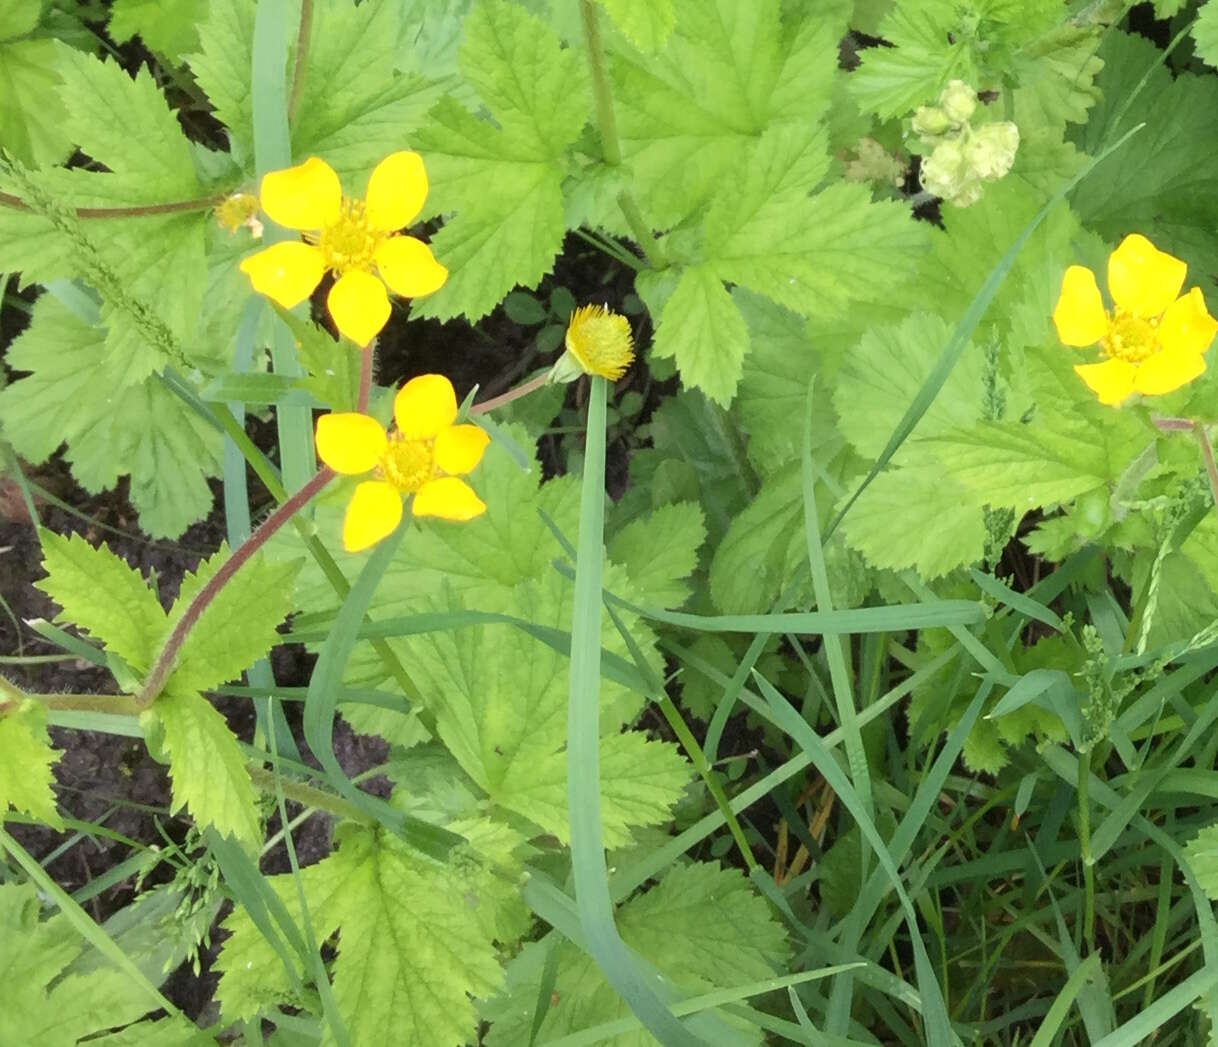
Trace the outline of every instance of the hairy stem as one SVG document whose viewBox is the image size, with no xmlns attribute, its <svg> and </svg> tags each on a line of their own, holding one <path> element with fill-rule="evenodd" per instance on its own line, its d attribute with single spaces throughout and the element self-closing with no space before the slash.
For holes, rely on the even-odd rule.
<svg viewBox="0 0 1218 1047">
<path fill-rule="evenodd" d="M 355 805 L 344 799 L 305 783 L 292 781 L 279 777 L 277 786 L 276 775 L 258 764 L 248 763 L 246 768 L 254 785 L 263 791 L 273 794 L 280 787 L 284 796 L 307 807 L 323 810 L 336 816 L 367 824 L 372 822 L 371 817 Z"/>
<path fill-rule="evenodd" d="M 1088 956 L 1095 952 L 1095 885 L 1094 866 L 1091 859 L 1091 846 L 1089 788 L 1092 759 L 1092 749 L 1084 754 L 1080 754 L 1078 764 L 1079 772 L 1077 792 L 1080 851 L 1083 866 L 1084 888 L 1084 936 L 1088 949 Z"/>
<path fill-rule="evenodd" d="M 175 660 L 186 638 L 202 614 L 223 588 L 245 563 L 334 477 L 334 473 L 328 469 L 322 469 L 294 494 L 278 506 L 270 515 L 230 557 L 200 591 L 179 620 L 152 668 L 148 677 L 136 700 L 137 709 L 145 709 L 159 696 L 172 671 Z"/>
<path fill-rule="evenodd" d="M 222 202 L 227 194 L 218 194 L 213 196 L 159 204 L 138 205 L 122 207 L 78 208 L 69 208 L 78 219 L 106 219 L 149 216 L 189 212 L 209 209 Z M 37 210 L 18 197 L 5 193 L 0 193 L 0 206 L 27 212 Z"/>
<path fill-rule="evenodd" d="M 609 81 L 605 53 L 599 27 L 599 13 L 594 0 L 580 0 L 581 14 L 588 53 L 604 162 L 611 167 L 621 166 L 622 154 L 611 87 Z M 666 268 L 668 263 L 663 250 L 643 216 L 631 191 L 624 188 L 618 197 L 618 203 L 650 266 L 654 269 Z"/>
<path fill-rule="evenodd" d="M 296 54 L 287 112 L 289 125 L 293 123 L 297 114 L 307 66 L 314 7 L 313 0 L 302 0 Z"/>
<path fill-rule="evenodd" d="M 1216 508 L 1218 508 L 1218 464 L 1215 460 L 1215 455 L 1204 424 L 1195 421 L 1192 426 L 1200 445 L 1202 455 L 1206 468 L 1212 496 Z"/>
<path fill-rule="evenodd" d="M 470 415 L 477 415 L 484 414 L 521 398 L 541 388 L 546 384 L 548 377 L 548 372 L 543 372 L 542 374 L 496 397 L 472 405 L 469 410 Z"/>
</svg>

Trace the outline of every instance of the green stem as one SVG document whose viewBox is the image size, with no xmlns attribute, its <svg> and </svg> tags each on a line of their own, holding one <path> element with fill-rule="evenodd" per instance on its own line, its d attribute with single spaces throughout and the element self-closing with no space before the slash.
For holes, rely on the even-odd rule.
<svg viewBox="0 0 1218 1047">
<path fill-rule="evenodd" d="M 1083 866 L 1084 888 L 1084 935 L 1089 955 L 1095 953 L 1095 886 L 1094 867 L 1091 857 L 1091 831 L 1089 795 L 1089 785 L 1091 773 L 1092 751 L 1090 750 L 1078 758 L 1078 785 L 1077 792 L 1080 850 Z"/>
<path fill-rule="evenodd" d="M 246 768 L 254 785 L 267 793 L 274 794 L 280 788 L 285 797 L 308 807 L 326 811 L 338 817 L 352 820 L 365 824 L 374 824 L 374 820 L 355 805 L 342 798 L 305 783 L 289 781 L 257 764 L 249 763 Z"/>
<path fill-rule="evenodd" d="M 151 216 L 207 210 L 222 202 L 227 194 L 217 194 L 212 196 L 158 204 L 137 205 L 122 207 L 78 208 L 70 208 L 77 219 L 113 219 L 118 218 Z M 28 212 L 36 210 L 19 197 L 0 192 L 0 205 L 11 209 Z"/>
<path fill-rule="evenodd" d="M 702 750 L 677 708 L 665 693 L 658 696 L 657 705 L 716 803 L 750 873 L 757 869 L 759 865 L 725 794 Z"/>
<path fill-rule="evenodd" d="M 141 710 L 133 696 L 129 695 L 86 694 L 28 694 L 27 697 L 39 702 L 49 710 L 66 711 L 97 712 L 118 715 L 131 715 L 138 716 Z"/>
<path fill-rule="evenodd" d="M 178 621 L 152 668 L 144 685 L 136 699 L 137 709 L 145 709 L 159 696 L 173 669 L 174 662 L 186 638 L 202 614 L 227 583 L 251 557 L 326 485 L 334 475 L 328 468 L 317 473 L 299 490 L 276 508 L 242 545 L 238 547 L 200 591 Z"/>
<path fill-rule="evenodd" d="M 599 13 L 594 0 L 580 0 L 581 14 L 588 54 L 604 163 L 613 168 L 622 164 L 622 154 L 611 87 L 609 80 L 605 53 L 599 27 Z M 618 196 L 618 203 L 650 266 L 657 270 L 667 268 L 668 262 L 663 250 L 643 216 L 630 189 L 623 189 Z"/>
</svg>

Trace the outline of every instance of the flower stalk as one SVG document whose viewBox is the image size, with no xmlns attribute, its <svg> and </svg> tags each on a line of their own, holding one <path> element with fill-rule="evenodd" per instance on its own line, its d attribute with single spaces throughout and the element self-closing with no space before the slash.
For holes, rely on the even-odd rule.
<svg viewBox="0 0 1218 1047">
<path fill-rule="evenodd" d="M 622 154 L 611 87 L 609 82 L 605 53 L 599 27 L 599 14 L 594 0 L 580 0 L 581 13 L 588 54 L 604 162 L 611 167 L 621 166 Z M 649 265 L 656 270 L 667 268 L 668 262 L 665 253 L 645 219 L 631 191 L 625 188 L 618 195 L 618 203 Z"/>
<path fill-rule="evenodd" d="M 149 707 L 161 693 L 172 672 L 175 661 L 188 635 L 206 609 L 229 581 L 275 533 L 322 490 L 335 474 L 330 469 L 321 469 L 302 488 L 279 505 L 267 518 L 230 557 L 200 591 L 179 620 L 153 666 L 135 702 L 136 710 L 143 710 Z"/>
</svg>

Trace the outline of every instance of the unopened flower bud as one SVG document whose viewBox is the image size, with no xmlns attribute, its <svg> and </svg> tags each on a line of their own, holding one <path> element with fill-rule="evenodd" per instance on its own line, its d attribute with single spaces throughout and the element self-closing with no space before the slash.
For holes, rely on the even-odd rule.
<svg viewBox="0 0 1218 1047">
<path fill-rule="evenodd" d="M 1018 127 L 1012 122 L 999 122 L 986 125 L 975 132 L 966 147 L 966 159 L 969 170 L 977 178 L 996 181 L 1006 175 L 1012 167 L 1019 144 L 1020 138 Z"/>
<path fill-rule="evenodd" d="M 966 178 L 966 166 L 963 146 L 957 140 L 948 140 L 940 143 L 931 154 L 923 159 L 920 172 L 921 184 L 926 191 L 943 198 L 948 199 L 956 195 L 963 186 Z"/>
<path fill-rule="evenodd" d="M 912 130 L 918 135 L 932 138 L 943 134 L 950 130 L 952 125 L 951 121 L 943 110 L 936 107 L 922 106 L 915 111 L 911 124 Z"/>
<path fill-rule="evenodd" d="M 978 101 L 976 91 L 962 80 L 957 79 L 951 81 L 940 95 L 939 103 L 947 118 L 959 126 L 969 121 L 976 109 Z"/>
<path fill-rule="evenodd" d="M 978 202 L 983 194 L 983 183 L 975 178 L 967 178 L 956 192 L 948 198 L 948 202 L 959 208 L 967 208 Z"/>
<path fill-rule="evenodd" d="M 257 197 L 248 193 L 238 192 L 227 197 L 216 206 L 214 213 L 218 224 L 231 234 L 243 226 L 248 226 L 257 239 L 262 235 L 262 223 L 258 220 L 259 202 Z"/>
</svg>

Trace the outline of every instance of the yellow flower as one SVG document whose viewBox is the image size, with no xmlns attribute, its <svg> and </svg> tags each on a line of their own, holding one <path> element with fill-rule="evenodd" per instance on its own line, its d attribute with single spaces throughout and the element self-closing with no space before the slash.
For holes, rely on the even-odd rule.
<svg viewBox="0 0 1218 1047">
<path fill-rule="evenodd" d="M 1202 374 L 1206 368 L 1203 356 L 1218 330 L 1218 321 L 1209 315 L 1201 289 L 1194 287 L 1181 296 L 1187 264 L 1160 250 L 1140 234 L 1129 234 L 1109 257 L 1107 283 L 1115 309 L 1106 312 L 1093 272 L 1077 264 L 1066 269 L 1053 318 L 1061 342 L 1069 347 L 1087 347 L 1098 343 L 1107 359 L 1100 363 L 1075 366 L 1075 370 L 1104 404 L 1117 405 L 1133 394 L 1162 395 L 1176 390 Z"/>
<path fill-rule="evenodd" d="M 601 376 L 611 381 L 619 380 L 634 359 L 633 335 L 627 318 L 611 311 L 605 306 L 588 305 L 576 309 L 571 316 L 565 338 L 566 351 L 555 364 L 548 377 L 550 382 L 567 382 L 584 374 Z"/>
<path fill-rule="evenodd" d="M 434 292 L 444 285 L 449 271 L 436 261 L 426 243 L 395 232 L 409 225 L 421 211 L 429 186 L 422 159 L 416 153 L 404 151 L 393 153 L 379 163 L 370 176 L 364 201 L 344 198 L 337 174 L 326 162 L 313 156 L 300 165 L 264 175 L 259 196 L 264 213 L 279 225 L 305 233 L 305 242 L 283 240 L 243 260 L 240 267 L 250 278 L 255 289 L 288 309 L 308 298 L 328 270 L 337 277 L 328 295 L 327 306 L 341 334 L 365 348 L 387 322 L 391 312 L 386 287 L 398 295 L 417 298 Z"/>
<path fill-rule="evenodd" d="M 490 437 L 479 427 L 471 424 L 454 425 L 459 410 L 453 386 L 445 376 L 430 373 L 410 380 L 397 393 L 394 403 L 395 430 L 387 432 L 377 420 L 361 413 L 330 413 L 319 418 L 316 431 L 317 451 L 323 462 L 336 472 L 348 476 L 374 472 L 375 478 L 358 484 L 348 506 L 343 525 L 343 545 L 350 553 L 367 549 L 395 531 L 403 517 L 403 496 L 411 496 L 412 515 L 466 522 L 486 511 L 486 505 L 460 476 L 470 473 L 481 461 Z"/>
</svg>

